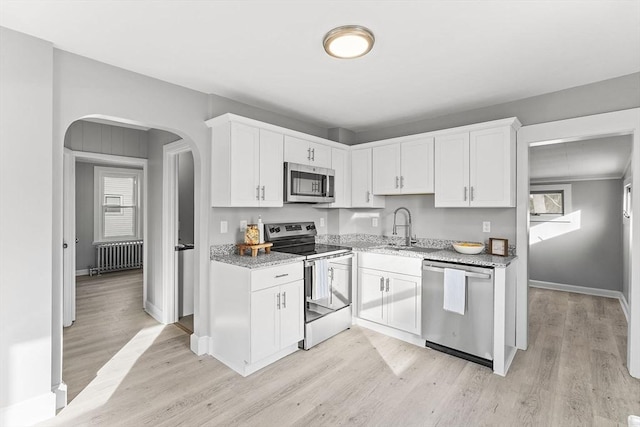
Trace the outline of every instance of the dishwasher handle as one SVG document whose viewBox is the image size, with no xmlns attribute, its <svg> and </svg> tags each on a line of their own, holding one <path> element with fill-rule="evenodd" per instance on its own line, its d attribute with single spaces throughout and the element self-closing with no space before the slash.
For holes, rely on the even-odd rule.
<svg viewBox="0 0 640 427">
<path fill-rule="evenodd" d="M 483 279 L 491 279 L 493 275 L 489 274 L 486 274 L 467 271 L 464 271 L 466 277 L 478 278 Z M 431 266 L 424 265 L 423 268 L 424 271 L 429 271 L 441 273 L 444 273 L 444 268 L 435 267 Z"/>
</svg>

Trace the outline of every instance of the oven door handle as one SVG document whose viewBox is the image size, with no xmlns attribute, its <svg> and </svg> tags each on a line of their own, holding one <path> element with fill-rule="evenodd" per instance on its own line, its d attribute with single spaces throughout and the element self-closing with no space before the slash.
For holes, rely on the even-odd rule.
<svg viewBox="0 0 640 427">
<path fill-rule="evenodd" d="M 353 252 L 349 252 L 347 253 L 342 253 L 328 256 L 324 257 L 320 257 L 313 259 L 304 261 L 304 265 L 305 267 L 309 267 L 315 265 L 315 262 L 319 260 L 334 260 L 340 258 L 351 258 L 355 257 Z"/>
</svg>

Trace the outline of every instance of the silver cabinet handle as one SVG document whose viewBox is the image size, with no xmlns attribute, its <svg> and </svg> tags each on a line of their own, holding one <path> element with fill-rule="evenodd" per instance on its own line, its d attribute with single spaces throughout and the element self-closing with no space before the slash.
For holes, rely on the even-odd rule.
<svg viewBox="0 0 640 427">
<path fill-rule="evenodd" d="M 390 279 L 388 278 L 386 278 L 386 292 L 389 292 L 389 287 Z"/>
<path fill-rule="evenodd" d="M 281 308 L 281 295 L 279 292 L 277 295 L 277 309 L 280 310 Z"/>
<path fill-rule="evenodd" d="M 397 175 L 395 178 L 395 187 L 396 189 L 399 188 L 399 178 Z"/>
<path fill-rule="evenodd" d="M 265 186 L 262 186 L 262 200 L 265 200 Z"/>
<path fill-rule="evenodd" d="M 308 156 L 307 158 L 310 162 L 311 158 L 311 148 L 308 148 Z"/>
<path fill-rule="evenodd" d="M 404 186 L 404 178 L 402 175 L 400 178 L 400 188 L 403 188 Z"/>
<path fill-rule="evenodd" d="M 462 200 L 467 201 L 467 188 L 465 185 L 464 190 L 464 199 Z"/>
<path fill-rule="evenodd" d="M 286 291 L 282 293 L 282 308 L 285 309 L 286 309 Z"/>
<path fill-rule="evenodd" d="M 470 188 L 470 201 L 473 201 L 474 199 L 474 188 L 472 185 Z"/>
<path fill-rule="evenodd" d="M 312 155 L 311 160 L 314 161 L 315 161 L 315 148 L 314 148 L 312 149 L 311 150 Z"/>
<path fill-rule="evenodd" d="M 365 201 L 370 202 L 371 200 L 371 192 L 369 191 L 367 191 L 367 200 Z"/>
<path fill-rule="evenodd" d="M 384 292 L 384 277 L 380 277 L 380 292 Z"/>
<path fill-rule="evenodd" d="M 257 186 L 256 189 L 256 200 L 260 200 L 260 196 L 259 194 L 260 190 L 260 186 Z"/>
<path fill-rule="evenodd" d="M 280 278 L 285 277 L 289 275 L 290 274 L 286 273 L 284 274 L 280 274 L 275 276 L 275 278 Z"/>
</svg>

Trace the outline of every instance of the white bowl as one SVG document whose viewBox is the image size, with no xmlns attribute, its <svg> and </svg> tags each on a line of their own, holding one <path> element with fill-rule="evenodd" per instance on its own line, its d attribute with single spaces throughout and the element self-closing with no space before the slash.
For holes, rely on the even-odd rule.
<svg viewBox="0 0 640 427">
<path fill-rule="evenodd" d="M 484 244 L 476 242 L 459 242 L 453 244 L 454 249 L 458 252 L 464 254 L 477 254 L 481 253 L 484 249 Z"/>
</svg>

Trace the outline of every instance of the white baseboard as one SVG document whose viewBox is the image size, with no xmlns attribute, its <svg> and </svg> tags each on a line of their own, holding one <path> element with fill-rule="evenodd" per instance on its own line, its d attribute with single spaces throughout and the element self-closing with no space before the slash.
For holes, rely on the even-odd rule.
<svg viewBox="0 0 640 427">
<path fill-rule="evenodd" d="M 618 291 L 594 288 L 565 284 L 534 280 L 529 280 L 529 286 L 532 287 L 566 292 L 570 292 L 594 296 L 618 299 L 621 305 L 621 307 L 627 321 L 629 321 L 629 307 L 623 292 Z"/>
<path fill-rule="evenodd" d="M 56 409 L 59 410 L 67 406 L 67 387 L 66 383 L 62 382 L 55 386 L 52 390 L 56 397 Z"/>
<path fill-rule="evenodd" d="M 413 334 L 373 322 L 359 318 L 354 318 L 356 326 L 357 325 L 400 340 L 420 347 L 425 348 L 426 340 Z"/>
<path fill-rule="evenodd" d="M 6 427 L 21 426 L 27 426 L 34 425 L 48 419 L 55 417 L 56 413 L 56 395 L 50 391 L 46 393 L 17 403 L 6 407 L 0 408 L 0 426 Z"/>
<path fill-rule="evenodd" d="M 193 333 L 190 337 L 190 347 L 191 351 L 200 356 L 206 354 L 210 353 L 210 344 L 211 338 L 207 336 L 198 336 Z"/>
<path fill-rule="evenodd" d="M 629 322 L 630 310 L 628 303 L 624 295 L 624 294 L 621 293 L 620 298 L 620 302 L 622 309 L 623 312 L 627 321 L 627 323 Z"/>
<path fill-rule="evenodd" d="M 150 315 L 157 321 L 160 323 L 164 323 L 163 319 L 163 315 L 162 311 L 149 301 L 147 300 L 144 305 L 144 308 L 146 312 Z"/>
<path fill-rule="evenodd" d="M 85 269 L 81 270 L 76 270 L 76 276 L 84 276 L 89 275 L 89 269 Z"/>
</svg>

